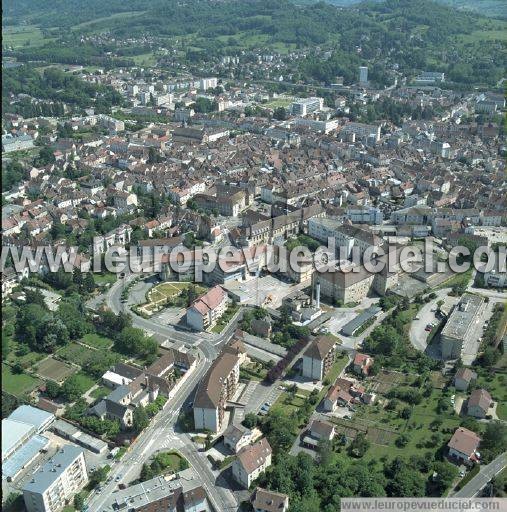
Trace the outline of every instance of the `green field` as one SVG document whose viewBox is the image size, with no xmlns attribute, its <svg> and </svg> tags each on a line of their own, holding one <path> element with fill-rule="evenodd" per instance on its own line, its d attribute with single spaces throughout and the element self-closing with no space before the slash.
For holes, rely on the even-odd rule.
<svg viewBox="0 0 507 512">
<path fill-rule="evenodd" d="M 85 344 L 94 348 L 101 349 L 107 348 L 111 347 L 113 343 L 111 339 L 93 333 L 89 333 L 84 336 L 80 341 Z"/>
<path fill-rule="evenodd" d="M 90 396 L 95 399 L 103 398 L 109 394 L 111 393 L 111 389 L 105 386 L 100 386 L 93 390 L 90 394 Z"/>
<path fill-rule="evenodd" d="M 132 60 L 134 61 L 136 65 L 141 66 L 154 67 L 157 63 L 157 59 L 156 55 L 152 52 L 132 56 Z"/>
<path fill-rule="evenodd" d="M 286 108 L 293 102 L 293 98 L 277 98 L 262 105 L 266 108 L 275 109 L 281 107 Z"/>
<path fill-rule="evenodd" d="M 73 26 L 73 30 L 91 32 L 99 31 L 103 29 L 108 27 L 112 22 L 126 20 L 133 17 L 139 16 L 145 13 L 147 11 L 128 11 L 113 14 L 109 16 L 101 18 L 98 18 L 78 24 Z"/>
<path fill-rule="evenodd" d="M 24 373 L 22 374 L 13 374 L 11 369 L 7 364 L 2 364 L 2 389 L 8 393 L 18 397 L 28 394 L 40 385 L 42 384 L 42 381 Z"/>
<path fill-rule="evenodd" d="M 95 273 L 94 275 L 93 273 L 94 280 L 97 285 L 112 284 L 117 281 L 117 274 L 113 273 L 104 273 L 106 274 Z M 91 68 L 86 68 L 89 69 Z"/>
<path fill-rule="evenodd" d="M 96 384 L 95 380 L 85 374 L 80 372 L 74 375 L 73 378 L 77 385 L 80 389 L 83 395 L 86 391 L 87 391 L 93 386 Z"/>
<path fill-rule="evenodd" d="M 46 41 L 42 32 L 36 25 L 20 25 L 18 26 L 11 26 L 3 27 L 3 37 L 2 46 L 12 46 L 13 48 L 26 47 L 34 47 L 41 46 Z"/>
<path fill-rule="evenodd" d="M 80 366 L 83 366 L 94 359 L 100 357 L 100 353 L 79 344 L 72 342 L 65 346 L 61 348 L 56 354 L 63 359 L 74 363 Z"/>
</svg>

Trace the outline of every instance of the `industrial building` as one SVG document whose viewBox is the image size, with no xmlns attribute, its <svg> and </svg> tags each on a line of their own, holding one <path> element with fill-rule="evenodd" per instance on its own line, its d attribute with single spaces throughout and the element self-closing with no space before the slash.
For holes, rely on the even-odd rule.
<svg viewBox="0 0 507 512">
<path fill-rule="evenodd" d="M 49 439 L 41 434 L 50 426 L 55 419 L 54 415 L 31 406 L 23 405 L 14 410 L 9 417 L 2 420 L 2 478 L 10 481 L 15 479 L 21 472 L 25 468 L 39 457 L 42 452 L 46 451 L 50 444 Z"/>
</svg>

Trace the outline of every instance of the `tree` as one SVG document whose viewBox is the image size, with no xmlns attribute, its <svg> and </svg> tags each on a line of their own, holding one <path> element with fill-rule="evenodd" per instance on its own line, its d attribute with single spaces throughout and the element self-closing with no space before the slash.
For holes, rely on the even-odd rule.
<svg viewBox="0 0 507 512">
<path fill-rule="evenodd" d="M 80 511 L 83 509 L 85 502 L 85 500 L 82 494 L 80 493 L 79 493 L 74 496 L 74 508 L 79 511 Z"/>
<path fill-rule="evenodd" d="M 370 443 L 366 436 L 363 432 L 359 432 L 354 439 L 350 445 L 349 450 L 350 455 L 359 458 L 363 456 L 366 452 L 370 446 Z"/>
<path fill-rule="evenodd" d="M 51 380 L 47 380 L 45 385 L 46 389 L 46 393 L 49 398 L 54 399 L 58 397 L 60 393 L 60 386 L 55 382 Z"/>
<path fill-rule="evenodd" d="M 282 121 L 287 119 L 287 113 L 286 109 L 282 106 L 280 106 L 275 109 L 273 113 L 273 117 L 278 120 Z"/>
<path fill-rule="evenodd" d="M 247 413 L 244 418 L 242 424 L 247 428 L 252 429 L 256 427 L 257 425 L 257 421 L 258 419 L 256 414 L 254 413 Z"/>
<path fill-rule="evenodd" d="M 40 290 L 38 289 L 25 288 L 24 292 L 25 294 L 25 304 L 37 304 L 43 308 L 47 310 L 46 302 L 45 304 L 44 296 Z"/>
<path fill-rule="evenodd" d="M 69 402 L 73 402 L 80 398 L 87 389 L 81 380 L 78 375 L 72 375 L 66 379 L 61 388 L 61 394 L 64 399 Z"/>
<path fill-rule="evenodd" d="M 148 338 L 141 329 L 130 327 L 125 327 L 117 337 L 116 342 L 116 346 L 119 351 L 125 354 L 136 356 L 145 356 L 157 353 L 158 345 L 156 341 L 152 338 Z"/>
<path fill-rule="evenodd" d="M 149 418 L 147 413 L 144 407 L 140 406 L 134 409 L 133 418 L 133 430 L 137 433 L 142 432 L 149 424 Z"/>
<path fill-rule="evenodd" d="M 481 454 L 484 462 L 490 462 L 501 453 L 507 450 L 507 425 L 500 421 L 490 421 L 487 425 L 484 433 L 482 437 L 481 447 Z"/>
<path fill-rule="evenodd" d="M 433 464 L 433 469 L 436 474 L 436 476 L 432 481 L 436 491 L 441 497 L 445 492 L 450 486 L 458 475 L 458 470 L 456 466 L 448 462 L 444 461 L 438 461 Z"/>
<path fill-rule="evenodd" d="M 110 466 L 108 465 L 104 465 L 106 466 L 96 468 L 96 469 L 91 471 L 89 475 L 90 487 L 95 487 L 106 479 L 108 474 L 110 470 Z"/>
<path fill-rule="evenodd" d="M 34 165 L 37 166 L 43 167 L 56 161 L 53 150 L 47 146 L 43 146 L 40 151 L 38 155 L 34 160 Z"/>
</svg>

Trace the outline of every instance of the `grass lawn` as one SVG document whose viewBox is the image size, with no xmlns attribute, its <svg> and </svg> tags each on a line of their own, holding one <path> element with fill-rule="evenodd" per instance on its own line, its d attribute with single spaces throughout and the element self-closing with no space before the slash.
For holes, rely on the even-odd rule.
<svg viewBox="0 0 507 512">
<path fill-rule="evenodd" d="M 95 380 L 83 373 L 80 372 L 76 374 L 75 373 L 74 378 L 76 383 L 82 391 L 82 394 L 86 393 L 91 387 L 95 385 Z"/>
<path fill-rule="evenodd" d="M 17 397 L 21 397 L 28 394 L 40 385 L 42 384 L 42 381 L 27 374 L 13 374 L 11 369 L 7 364 L 2 364 L 2 389 L 7 392 Z"/>
<path fill-rule="evenodd" d="M 100 386 L 90 393 L 90 396 L 95 399 L 103 398 L 109 394 L 111 393 L 111 389 L 105 386 Z"/>
<path fill-rule="evenodd" d="M 293 98 L 277 98 L 264 104 L 261 105 L 266 108 L 275 109 L 281 107 L 287 108 L 293 101 Z"/>
<path fill-rule="evenodd" d="M 57 353 L 58 356 L 67 361 L 70 361 L 78 365 L 83 366 L 87 364 L 90 361 L 96 358 L 100 358 L 100 353 L 93 350 L 82 345 L 73 342 L 60 349 Z"/>
<path fill-rule="evenodd" d="M 189 288 L 193 283 L 175 282 L 168 282 L 166 283 L 162 283 L 149 290 L 147 294 L 147 303 L 142 308 L 149 310 L 154 310 L 157 306 L 164 305 L 164 301 L 169 301 L 168 306 L 179 307 L 187 307 L 180 295 L 183 290 Z M 195 285 L 196 294 L 199 296 L 206 292 L 206 288 L 199 285 Z"/>
<path fill-rule="evenodd" d="M 498 402 L 497 413 L 500 419 L 507 420 L 507 373 L 502 373 L 498 372 L 494 373 L 479 370 L 478 373 L 477 385 L 487 390 L 491 395 L 494 401 Z"/>
<path fill-rule="evenodd" d="M 94 333 L 87 333 L 81 340 L 81 342 L 89 346 L 99 349 L 106 349 L 111 347 L 113 343 L 111 339 L 104 337 Z"/>
<path fill-rule="evenodd" d="M 463 273 L 459 274 L 454 274 L 447 280 L 442 283 L 438 286 L 437 286 L 436 290 L 444 288 L 451 288 L 454 286 L 461 286 L 466 287 L 469 283 L 472 277 L 473 267 Z"/>
<path fill-rule="evenodd" d="M 503 403 L 499 403 L 496 410 L 497 416 L 502 420 L 507 421 L 507 403 L 505 402 L 501 402 Z"/>
<path fill-rule="evenodd" d="M 304 405 L 305 400 L 297 395 L 301 393 L 300 391 L 293 397 L 288 391 L 284 391 L 278 398 L 273 405 L 271 410 L 282 409 L 284 414 L 288 415 L 295 411 Z"/>
<path fill-rule="evenodd" d="M 438 400 L 444 396 L 441 390 L 435 389 L 429 397 L 424 397 L 420 404 L 412 407 L 411 417 L 407 420 L 399 418 L 399 412 L 409 405 L 400 400 L 396 410 L 387 411 L 379 403 L 372 406 L 360 406 L 350 423 L 357 425 L 367 426 L 370 430 L 376 427 L 401 434 L 405 434 L 408 438 L 408 444 L 402 448 L 398 448 L 394 443 L 398 435 L 393 436 L 389 446 L 372 443 L 365 457 L 378 459 L 381 455 L 391 459 L 399 456 L 404 458 L 429 451 L 433 452 L 448 441 L 452 435 L 444 431 L 448 429 L 453 430 L 460 425 L 460 417 L 452 412 L 451 408 L 444 412 L 438 413 L 437 406 Z M 440 425 L 429 427 L 436 420 L 441 421 Z"/>
<path fill-rule="evenodd" d="M 109 272 L 104 274 L 96 273 L 93 274 L 94 280 L 97 285 L 112 284 L 116 282 L 117 278 L 117 274 L 115 273 L 109 273 Z"/>
<path fill-rule="evenodd" d="M 152 52 L 148 52 L 148 53 L 137 55 L 135 55 L 131 57 L 135 64 L 139 66 L 143 66 L 152 67 L 156 65 L 157 61 L 157 57 Z"/>
<path fill-rule="evenodd" d="M 331 386 L 342 371 L 347 365 L 349 361 L 348 357 L 345 353 L 345 355 L 338 354 L 334 363 L 329 372 L 325 378 L 325 382 L 329 382 Z"/>
<path fill-rule="evenodd" d="M 22 354 L 22 346 L 15 340 L 8 335 L 9 353 L 6 359 L 9 363 L 13 364 L 17 362 L 21 363 L 23 367 L 28 368 L 34 365 L 46 356 L 36 352 L 29 351 L 25 354 Z"/>
<path fill-rule="evenodd" d="M 259 381 L 263 380 L 266 376 L 268 371 L 266 367 L 263 363 L 259 361 L 253 360 L 248 364 L 244 364 L 240 369 L 240 376 L 248 380 L 255 380 Z"/>
</svg>

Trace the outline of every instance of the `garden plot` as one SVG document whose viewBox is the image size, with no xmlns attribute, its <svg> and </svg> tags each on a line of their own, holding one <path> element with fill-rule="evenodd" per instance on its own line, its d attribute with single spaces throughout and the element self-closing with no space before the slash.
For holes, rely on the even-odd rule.
<svg viewBox="0 0 507 512">
<path fill-rule="evenodd" d="M 69 364 L 58 360 L 50 356 L 42 361 L 37 367 L 36 371 L 39 376 L 44 379 L 50 379 L 56 382 L 60 383 L 64 380 L 71 375 L 76 372 L 77 369 Z"/>
</svg>

